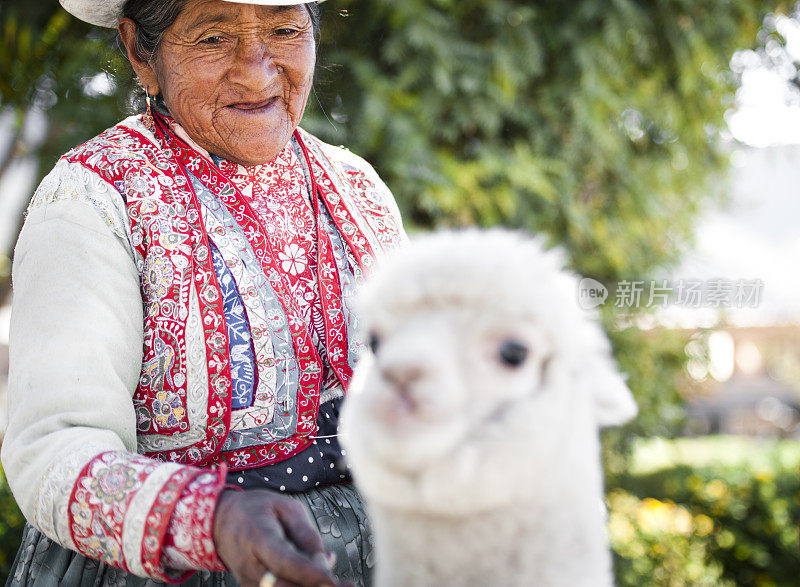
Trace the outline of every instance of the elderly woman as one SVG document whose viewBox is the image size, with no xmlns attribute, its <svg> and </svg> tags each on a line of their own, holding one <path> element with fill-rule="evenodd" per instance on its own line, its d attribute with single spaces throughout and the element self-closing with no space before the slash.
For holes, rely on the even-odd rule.
<svg viewBox="0 0 800 587">
<path fill-rule="evenodd" d="M 298 128 L 313 80 L 319 19 L 317 4 L 284 0 L 60 0 L 70 13 L 95 25 L 117 27 L 134 70 L 147 94 L 147 112 L 127 119 L 64 156 L 35 193 L 15 253 L 9 406 L 10 421 L 1 456 L 10 485 L 29 523 L 10 580 L 12 585 L 152 585 L 164 582 L 211 585 L 334 585 L 339 581 L 366 582 L 372 565 L 371 537 L 362 502 L 350 482 L 336 435 L 339 408 L 360 350 L 351 302 L 354 290 L 379 259 L 405 239 L 393 197 L 367 163 L 344 149 L 331 147 Z"/>
</svg>

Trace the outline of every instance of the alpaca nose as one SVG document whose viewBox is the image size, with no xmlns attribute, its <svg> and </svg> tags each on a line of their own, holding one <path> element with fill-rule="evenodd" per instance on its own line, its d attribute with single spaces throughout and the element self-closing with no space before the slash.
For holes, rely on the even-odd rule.
<svg viewBox="0 0 800 587">
<path fill-rule="evenodd" d="M 383 366 L 381 370 L 383 377 L 393 385 L 400 387 L 406 387 L 423 377 L 424 372 L 422 368 L 417 366 L 392 364 L 394 365 L 389 365 Z"/>
<path fill-rule="evenodd" d="M 409 395 L 412 385 L 422 379 L 425 373 L 421 367 L 408 365 L 387 365 L 381 368 L 381 373 L 384 379 L 394 387 L 399 393 L 405 397 Z"/>
<path fill-rule="evenodd" d="M 416 413 L 419 409 L 419 404 L 413 392 L 413 387 L 415 383 L 422 379 L 424 372 L 422 368 L 406 365 L 388 365 L 381 368 L 381 373 L 386 382 L 390 385 L 391 393 L 386 397 L 390 401 L 391 411 L 394 412 L 399 408 L 403 411 L 410 413 Z"/>
</svg>

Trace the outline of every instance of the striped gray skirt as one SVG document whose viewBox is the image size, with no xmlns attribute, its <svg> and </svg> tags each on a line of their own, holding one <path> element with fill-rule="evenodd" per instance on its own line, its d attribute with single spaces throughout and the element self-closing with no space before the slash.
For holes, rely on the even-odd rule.
<svg viewBox="0 0 800 587">
<path fill-rule="evenodd" d="M 322 487 L 291 495 L 302 503 L 316 524 L 326 548 L 336 554 L 335 576 L 341 581 L 348 581 L 360 586 L 370 586 L 374 559 L 373 536 L 363 501 L 351 483 Z M 7 587 L 69 587 L 73 586 L 88 587 L 112 586 L 127 587 L 152 587 L 164 585 L 164 583 L 135 576 L 65 548 L 47 538 L 28 524 L 24 531 L 22 542 L 7 582 Z M 237 582 L 231 574 L 199 571 L 182 584 L 190 587 L 237 586 Z"/>
</svg>

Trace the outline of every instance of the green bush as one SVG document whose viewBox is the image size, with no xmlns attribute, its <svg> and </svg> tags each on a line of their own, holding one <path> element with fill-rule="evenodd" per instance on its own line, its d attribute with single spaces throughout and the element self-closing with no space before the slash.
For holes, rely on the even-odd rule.
<svg viewBox="0 0 800 587">
<path fill-rule="evenodd" d="M 636 467 L 610 481 L 607 495 L 609 507 L 609 533 L 614 553 L 618 585 L 754 585 L 758 586 L 797 585 L 800 569 L 797 522 L 800 518 L 800 477 L 797 466 L 800 450 L 794 443 L 765 443 L 740 439 L 710 438 L 659 443 L 684 454 L 688 462 L 668 462 L 648 470 Z"/>
<path fill-rule="evenodd" d="M 25 520 L 16 503 L 6 482 L 2 469 L 0 464 L 0 584 L 4 584 L 17 552 L 20 542 Z"/>
</svg>

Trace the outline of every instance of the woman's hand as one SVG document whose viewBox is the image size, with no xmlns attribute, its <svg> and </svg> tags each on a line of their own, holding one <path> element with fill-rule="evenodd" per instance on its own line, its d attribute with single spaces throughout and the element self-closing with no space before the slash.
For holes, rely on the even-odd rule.
<svg viewBox="0 0 800 587">
<path fill-rule="evenodd" d="M 218 556 L 243 587 L 257 587 L 265 573 L 270 572 L 277 578 L 276 587 L 295 585 L 312 587 L 340 585 L 330 574 L 331 563 L 330 556 L 325 550 L 320 535 L 312 525 L 302 505 L 293 499 L 265 490 L 234 491 L 225 489 L 221 494 L 217 505 L 214 524 L 214 539 Z"/>
</svg>

